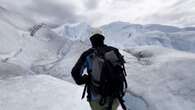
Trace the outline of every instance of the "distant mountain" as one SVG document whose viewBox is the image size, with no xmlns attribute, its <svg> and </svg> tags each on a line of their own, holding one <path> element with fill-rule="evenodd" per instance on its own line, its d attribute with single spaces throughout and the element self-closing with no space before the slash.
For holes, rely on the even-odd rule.
<svg viewBox="0 0 195 110">
<path fill-rule="evenodd" d="M 187 28 L 183 28 L 183 30 L 188 31 L 195 31 L 195 27 L 185 27 Z"/>
<path fill-rule="evenodd" d="M 83 41 L 87 39 L 91 34 L 93 32 L 94 28 L 89 25 L 85 23 L 76 23 L 74 24 L 65 24 L 55 29 L 54 29 L 57 34 L 58 32 L 58 34 L 67 38 L 71 40 L 79 40 Z"/>
<path fill-rule="evenodd" d="M 195 35 L 195 32 L 193 27 L 179 28 L 180 27 L 171 26 L 156 24 L 144 25 L 136 24 L 132 24 L 125 22 L 114 22 L 100 27 L 99 28 L 106 37 L 106 43 L 112 45 L 122 48 L 132 47 L 148 45 L 155 45 L 165 47 L 172 48 L 180 50 L 185 51 L 195 52 L 195 44 L 195 40 L 193 39 Z M 68 25 L 66 24 L 55 30 L 57 30 L 56 32 L 65 37 L 69 39 L 74 41 L 75 40 L 88 41 L 88 39 L 91 34 L 94 30 L 95 29 L 87 24 L 79 23 L 78 24 L 74 24 Z"/>
<path fill-rule="evenodd" d="M 165 25 L 155 24 L 148 24 L 150 25 L 145 25 L 144 28 L 149 31 L 159 31 L 163 32 L 168 33 L 178 32 L 182 30 L 183 29 L 177 28 L 179 27 Z"/>
</svg>

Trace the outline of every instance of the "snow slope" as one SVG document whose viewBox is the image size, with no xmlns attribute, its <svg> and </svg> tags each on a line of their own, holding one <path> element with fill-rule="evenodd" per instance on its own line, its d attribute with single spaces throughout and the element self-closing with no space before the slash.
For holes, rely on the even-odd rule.
<svg viewBox="0 0 195 110">
<path fill-rule="evenodd" d="M 14 27 L 11 26 L 5 22 L 4 23 L 1 19 L 0 21 L 0 26 L 1 24 L 0 31 L 0 37 L 1 35 L 0 40 L 1 42 L 0 45 L 1 50 L 0 48 L 0 53 L 8 53 L 12 51 L 14 51 L 20 48 L 19 45 L 19 35 L 17 31 L 16 31 Z"/>
<path fill-rule="evenodd" d="M 3 7 L 2 8 L 0 4 L 0 19 L 6 22 L 16 28 L 21 30 L 25 30 L 26 31 L 30 29 L 28 28 L 31 28 L 35 23 L 35 21 L 34 21 L 30 18 L 17 12 L 12 11 L 14 10 L 10 11 L 9 9 Z"/>
<path fill-rule="evenodd" d="M 41 65 L 51 65 L 48 68 L 56 64 L 52 64 L 58 61 L 63 58 L 63 54 L 65 54 L 70 44 L 69 45 L 69 40 L 66 39 L 59 36 L 54 32 L 46 25 L 41 28 L 37 30 L 34 36 L 30 36 L 30 31 L 29 29 L 33 27 L 33 23 L 31 27 L 27 27 L 20 24 L 11 23 L 5 18 L 12 18 L 8 16 L 4 18 L 4 14 L 10 14 L 6 11 L 2 11 L 3 15 L 0 15 L 3 18 L 7 20 L 1 20 L 0 18 L 0 23 L 2 27 L 0 27 L 0 60 L 4 62 L 7 62 L 16 64 L 21 66 L 29 70 L 35 71 L 39 71 L 40 68 L 44 68 L 46 67 Z M 23 15 L 17 18 L 19 19 L 14 19 L 14 22 L 20 23 L 18 22 L 23 21 L 24 25 L 28 20 L 23 19 Z M 14 25 L 18 25 L 22 27 L 22 29 L 18 27 Z"/>
<path fill-rule="evenodd" d="M 128 53 L 124 53 L 126 57 L 127 62 L 126 66 L 128 75 L 129 92 L 126 98 L 128 107 L 134 110 L 191 110 L 195 109 L 195 93 L 194 95 L 195 85 L 194 86 L 195 79 L 194 75 L 195 71 L 194 64 L 195 66 L 195 54 L 188 53 L 160 47 L 146 46 L 148 47 L 141 47 L 130 49 L 124 50 Z M 129 52 L 132 55 L 128 55 Z"/>
<path fill-rule="evenodd" d="M 84 110 L 90 110 L 88 105 L 86 101 L 83 101 L 77 98 L 81 96 L 82 88 L 67 82 L 45 75 L 35 75 L 33 76 L 23 76 L 12 78 L 5 80 L 0 80 L 0 95 L 1 93 L 0 100 L 0 109 L 3 110 L 27 110 L 25 109 L 32 110 L 79 110 L 77 109 Z"/>
<path fill-rule="evenodd" d="M 3 79 L 5 79 L 18 76 L 24 76 L 33 74 L 33 73 L 24 68 L 23 68 L 20 66 L 15 64 L 0 62 L 0 80 Z"/>
</svg>

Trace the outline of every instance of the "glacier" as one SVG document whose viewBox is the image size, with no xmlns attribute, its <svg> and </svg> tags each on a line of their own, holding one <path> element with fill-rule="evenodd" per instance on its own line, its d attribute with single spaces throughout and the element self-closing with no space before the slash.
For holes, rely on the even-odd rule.
<svg viewBox="0 0 195 110">
<path fill-rule="evenodd" d="M 80 100 L 83 88 L 74 84 L 70 74 L 71 69 L 82 52 L 90 47 L 90 43 L 88 39 L 96 28 L 92 27 L 86 23 L 64 24 L 58 27 L 53 28 L 46 24 L 35 30 L 35 27 L 42 24 L 18 13 L 10 11 L 5 8 L 0 8 L 0 77 L 0 110 L 26 110 L 27 108 L 30 110 L 60 110 L 64 109 L 75 110 L 89 110 L 89 106 L 85 101 Z M 185 28 L 156 24 L 150 24 L 146 25 L 136 24 L 132 24 L 125 22 L 114 22 L 97 28 L 106 36 L 106 44 L 118 47 L 124 56 L 127 63 L 125 65 L 127 69 L 128 89 L 126 96 L 125 95 L 126 104 L 130 110 L 195 110 L 195 67 L 194 69 L 195 61 L 195 29 L 192 27 L 183 27 Z M 34 34 L 32 36 L 31 34 L 33 30 Z"/>
</svg>

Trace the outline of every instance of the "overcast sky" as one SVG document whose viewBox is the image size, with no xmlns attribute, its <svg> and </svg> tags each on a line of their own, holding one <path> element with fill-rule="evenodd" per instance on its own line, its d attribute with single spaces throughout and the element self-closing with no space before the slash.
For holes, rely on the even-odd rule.
<svg viewBox="0 0 195 110">
<path fill-rule="evenodd" d="M 164 24 L 180 26 L 195 26 L 195 0 L 0 0 L 0 6 L 12 10 L 16 11 L 32 18 L 39 21 L 48 23 L 53 24 L 60 24 L 68 22 L 74 23 L 75 22 L 85 22 L 94 26 L 100 26 L 111 22 L 118 21 L 122 21 L 131 23 L 146 24 Z"/>
</svg>

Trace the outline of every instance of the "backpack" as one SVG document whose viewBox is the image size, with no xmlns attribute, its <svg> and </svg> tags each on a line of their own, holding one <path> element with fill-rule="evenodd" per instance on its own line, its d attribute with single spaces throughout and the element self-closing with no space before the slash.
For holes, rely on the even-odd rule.
<svg viewBox="0 0 195 110">
<path fill-rule="evenodd" d="M 94 51 L 90 56 L 91 61 L 92 59 L 91 69 L 89 74 L 91 79 L 90 81 L 91 85 L 92 85 L 96 88 L 96 92 L 101 95 L 100 105 L 104 105 L 105 103 L 106 98 L 109 97 L 112 99 L 110 100 L 108 110 L 112 110 L 112 106 L 113 100 L 117 98 L 121 104 L 124 110 L 126 110 L 123 99 L 122 99 L 125 94 L 127 88 L 127 84 L 125 76 L 126 76 L 126 72 L 124 66 L 125 61 L 124 60 L 122 56 L 118 51 L 118 49 L 114 49 L 116 48 L 106 46 L 106 47 L 101 48 L 97 49 L 94 49 Z"/>
</svg>

